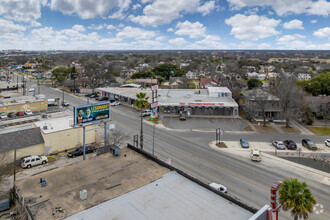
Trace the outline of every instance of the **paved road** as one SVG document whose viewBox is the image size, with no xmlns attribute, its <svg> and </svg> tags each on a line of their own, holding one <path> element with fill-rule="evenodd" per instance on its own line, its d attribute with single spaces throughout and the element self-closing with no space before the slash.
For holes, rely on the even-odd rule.
<svg viewBox="0 0 330 220">
<path fill-rule="evenodd" d="M 302 176 L 296 173 L 288 167 L 271 167 L 263 162 L 259 163 L 254 163 L 250 160 L 223 152 L 215 151 L 208 147 L 208 143 L 215 138 L 215 133 L 193 132 L 181 132 L 155 128 L 155 155 L 163 160 L 171 157 L 173 165 L 198 178 L 206 182 L 217 182 L 221 183 L 229 188 L 229 194 L 257 208 L 261 208 L 265 204 L 269 204 L 269 187 L 275 181 L 293 177 L 303 181 L 307 182 L 318 202 L 324 205 L 326 211 L 317 219 L 330 219 L 329 209 L 329 197 L 330 187 L 312 180 L 308 177 Z M 136 134 L 139 134 L 140 125 L 138 111 L 120 106 L 115 106 L 112 111 L 112 120 L 119 126 L 123 128 L 131 137 Z M 222 137 L 226 140 L 237 140 L 240 138 L 245 138 L 251 141 L 267 141 L 271 139 L 273 135 L 260 134 L 232 133 L 228 132 Z M 146 151 L 152 152 L 152 146 L 153 126 L 149 124 L 144 124 L 144 130 L 145 140 L 144 145 Z M 41 92 L 50 98 L 61 97 L 61 92 L 41 85 Z M 86 102 L 78 98 L 68 95 L 66 99 L 73 105 L 85 104 Z M 301 140 L 305 136 L 299 135 L 284 135 L 276 135 L 281 139 L 289 138 L 295 141 Z M 325 138 L 316 136 L 306 136 L 317 143 L 322 142 Z M 280 219 L 292 219 L 289 214 L 282 211 L 280 214 Z M 315 213 L 312 218 L 316 218 Z"/>
</svg>

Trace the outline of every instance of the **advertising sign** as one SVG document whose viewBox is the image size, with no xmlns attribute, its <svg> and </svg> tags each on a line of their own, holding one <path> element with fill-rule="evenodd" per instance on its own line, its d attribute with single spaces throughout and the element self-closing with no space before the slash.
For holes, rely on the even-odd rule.
<svg viewBox="0 0 330 220">
<path fill-rule="evenodd" d="M 157 90 L 158 89 L 158 85 L 154 85 L 153 87 L 152 85 L 152 90 Z"/>
<path fill-rule="evenodd" d="M 89 123 L 94 123 L 99 122 L 103 120 L 110 119 L 110 103 L 108 102 L 101 102 L 99 103 L 88 104 L 86 105 L 74 106 L 73 110 L 74 112 L 74 125 L 77 126 Z"/>
</svg>

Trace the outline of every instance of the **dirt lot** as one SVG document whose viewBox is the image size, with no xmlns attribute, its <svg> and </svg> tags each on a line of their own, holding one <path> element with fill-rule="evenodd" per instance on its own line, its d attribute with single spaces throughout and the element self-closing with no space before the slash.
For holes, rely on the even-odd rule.
<svg viewBox="0 0 330 220">
<path fill-rule="evenodd" d="M 166 168 L 162 167 L 150 160 L 146 159 L 137 153 L 127 148 L 123 148 L 119 157 L 106 154 L 99 156 L 64 167 L 62 167 L 19 180 L 17 181 L 17 185 L 20 189 L 22 195 L 29 206 L 36 219 L 61 219 L 68 216 L 116 197 L 143 186 L 162 177 L 166 173 L 170 171 Z M 88 197 L 87 200 L 80 200 L 80 196 L 79 192 L 84 189 L 87 190 Z M 40 183 L 40 178 L 46 179 L 47 183 L 47 187 L 41 187 Z"/>
</svg>

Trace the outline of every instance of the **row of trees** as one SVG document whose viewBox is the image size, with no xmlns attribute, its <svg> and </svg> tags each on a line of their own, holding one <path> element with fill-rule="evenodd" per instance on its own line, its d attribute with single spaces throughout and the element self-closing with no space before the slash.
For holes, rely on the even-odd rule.
<svg viewBox="0 0 330 220">
<path fill-rule="evenodd" d="M 330 95 L 330 69 L 325 69 L 327 70 L 323 70 L 322 73 L 317 76 L 312 78 L 311 80 L 301 81 L 298 82 L 298 85 L 302 87 L 305 91 L 310 93 L 315 96 L 320 95 Z"/>
</svg>

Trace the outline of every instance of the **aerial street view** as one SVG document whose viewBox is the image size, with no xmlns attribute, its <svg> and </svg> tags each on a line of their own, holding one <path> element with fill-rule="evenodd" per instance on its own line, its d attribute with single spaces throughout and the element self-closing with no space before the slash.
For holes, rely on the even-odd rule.
<svg viewBox="0 0 330 220">
<path fill-rule="evenodd" d="M 176 0 L 79 0 L 0 0 L 0 219 L 38 220 L 53 219 L 81 220 L 110 219 L 145 219 L 248 220 L 309 219 L 330 220 L 330 2 L 326 0 Z"/>
</svg>

